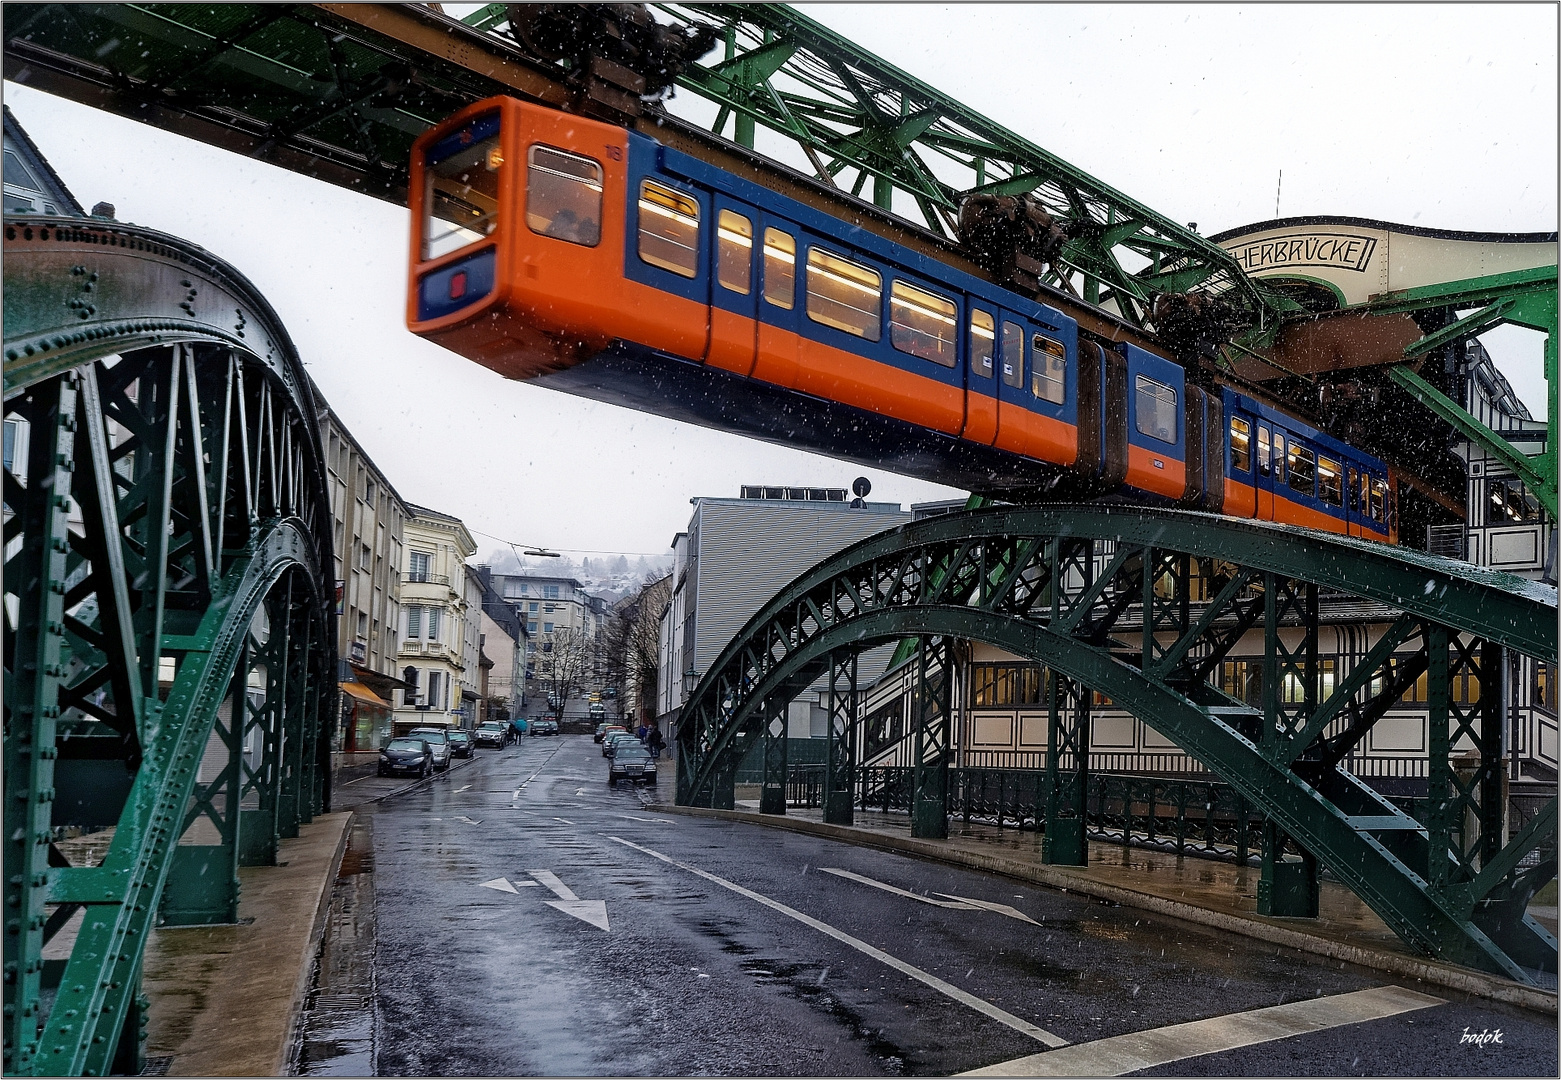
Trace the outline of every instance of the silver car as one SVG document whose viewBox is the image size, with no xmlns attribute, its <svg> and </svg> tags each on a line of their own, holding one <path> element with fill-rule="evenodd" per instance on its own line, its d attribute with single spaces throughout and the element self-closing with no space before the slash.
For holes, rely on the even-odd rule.
<svg viewBox="0 0 1561 1080">
<path fill-rule="evenodd" d="M 432 763 L 435 770 L 440 771 L 448 768 L 451 760 L 451 746 L 445 729 L 434 727 L 419 727 L 408 732 L 408 737 L 422 739 L 429 744 L 432 755 Z"/>
</svg>

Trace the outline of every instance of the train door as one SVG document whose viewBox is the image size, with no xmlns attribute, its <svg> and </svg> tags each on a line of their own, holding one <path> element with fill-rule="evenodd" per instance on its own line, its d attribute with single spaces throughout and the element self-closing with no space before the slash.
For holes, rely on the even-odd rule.
<svg viewBox="0 0 1561 1080">
<path fill-rule="evenodd" d="M 1348 464 L 1346 470 L 1344 496 L 1344 510 L 1347 536 L 1361 537 L 1359 486 L 1359 472 L 1355 464 Z"/>
<path fill-rule="evenodd" d="M 798 330 L 803 302 L 797 256 L 802 248 L 802 232 L 797 226 L 783 219 L 761 214 L 755 219 L 757 252 L 756 333 L 756 351 L 753 376 L 789 388 L 795 385 L 799 369 L 801 341 Z"/>
<path fill-rule="evenodd" d="M 1183 368 L 1171 361 L 1130 344 L 1123 344 L 1122 349 L 1127 360 L 1129 423 L 1127 427 L 1128 461 L 1126 483 L 1134 488 L 1173 499 L 1181 499 L 1186 490 L 1186 427 L 1182 406 L 1185 384 Z"/>
<path fill-rule="evenodd" d="M 966 328 L 964 378 L 966 394 L 966 420 L 963 437 L 983 445 L 993 445 L 998 435 L 998 399 L 997 395 L 998 347 L 998 308 L 976 297 L 967 297 L 968 324 Z"/>
<path fill-rule="evenodd" d="M 714 228 L 709 230 L 712 240 L 710 286 L 710 336 L 707 363 L 744 376 L 752 375 L 757 348 L 757 310 L 760 276 L 758 262 L 760 216 L 755 208 L 717 193 L 713 199 Z"/>
<path fill-rule="evenodd" d="M 1013 312 L 999 308 L 994 312 L 995 322 L 994 391 L 997 403 L 997 429 L 993 445 L 1016 452 L 1023 452 L 1026 433 L 1027 400 L 1025 349 L 1032 327 L 1027 321 Z"/>
</svg>

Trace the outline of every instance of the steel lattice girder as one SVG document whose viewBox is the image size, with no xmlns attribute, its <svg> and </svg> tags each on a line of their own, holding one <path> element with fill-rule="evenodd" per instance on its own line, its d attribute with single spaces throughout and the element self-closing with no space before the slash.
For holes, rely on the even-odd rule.
<svg viewBox="0 0 1561 1080">
<path fill-rule="evenodd" d="M 1400 936 L 1425 952 L 1528 981 L 1527 966 L 1554 965 L 1554 940 L 1533 922 L 1502 908 L 1525 903 L 1536 878 L 1514 889 L 1520 858 L 1538 848 L 1541 866 L 1554 876 L 1554 801 L 1537 824 L 1487 857 L 1477 874 L 1463 855 L 1433 848 L 1427 831 L 1337 766 L 1337 759 L 1290 764 L 1329 749 L 1320 729 L 1242 704 L 1204 682 L 1208 658 L 1197 667 L 1174 663 L 1201 642 L 1222 656 L 1237 638 L 1212 633 L 1217 616 L 1249 622 L 1253 596 L 1272 614 L 1276 596 L 1308 597 L 1319 587 L 1379 602 L 1421 624 L 1427 644 L 1467 636 L 1545 660 L 1556 657 L 1556 590 L 1498 572 L 1360 541 L 1185 512 L 1055 507 L 1037 510 L 989 510 L 942 517 L 896 529 L 857 544 L 803 575 L 755 616 L 712 666 L 681 712 L 679 801 L 688 804 L 730 799 L 716 788 L 752 736 L 756 701 L 786 699 L 812 682 L 836 649 L 858 650 L 911 635 L 947 635 L 999 645 L 1123 703 L 1237 789 L 1361 896 Z M 1112 639 L 1112 628 L 1141 629 L 1121 596 L 1143 597 L 1166 572 L 1168 553 L 1227 564 L 1249 595 L 1227 585 L 1196 624 L 1189 619 L 1157 664 L 1139 642 Z M 1078 572 L 1080 551 L 1093 552 L 1097 541 L 1118 546 L 1082 561 L 1107 564 L 1097 577 Z M 1290 602 L 1291 619 L 1316 620 L 1316 604 Z M 1277 665 L 1278 635 L 1271 626 L 1266 638 L 1267 665 Z M 1314 692 L 1300 703 L 1303 710 L 1340 705 Z M 1357 694 L 1360 682 L 1347 682 L 1334 693 Z"/>
<path fill-rule="evenodd" d="M 8 834 L 17 811 L 29 813 L 14 854 L 31 869 L 14 881 L 31 930 L 7 938 L 5 1061 L 8 1074 L 137 1072 L 140 958 L 165 886 L 181 874 L 178 841 L 209 794 L 195 779 L 221 704 L 243 680 L 235 675 L 257 611 L 283 589 L 312 646 L 282 684 L 293 702 L 287 721 L 298 730 L 294 823 L 321 808 L 324 776 L 307 766 L 319 752 L 318 732 L 334 715 L 335 657 L 325 567 L 331 559 L 330 518 L 312 393 L 298 357 L 271 309 L 243 276 L 194 246 L 145 229 L 64 219 L 6 220 L 6 411 L 30 424 L 29 446 L 5 474 L 7 582 L 19 619 L 6 622 L 6 797 Z M 74 868 L 53 845 L 53 824 L 116 825 L 103 865 Z M 68 961 L 42 961 L 41 948 L 81 906 L 87 912 Z M 242 690 L 230 707 L 230 725 L 244 725 L 251 713 Z M 230 911 L 232 897 L 194 891 L 209 910 Z M 128 787 L 105 795 L 98 781 L 116 772 Z M 237 845 L 237 823 L 222 822 L 224 848 Z M 62 765 L 109 765 L 108 772 L 60 772 Z M 80 509 L 79 522 L 59 523 L 71 505 Z"/>
</svg>

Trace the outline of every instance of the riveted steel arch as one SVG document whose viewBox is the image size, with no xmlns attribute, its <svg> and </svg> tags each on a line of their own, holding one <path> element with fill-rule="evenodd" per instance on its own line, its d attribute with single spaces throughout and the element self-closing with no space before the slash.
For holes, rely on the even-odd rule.
<svg viewBox="0 0 1561 1080">
<path fill-rule="evenodd" d="M 236 919 L 239 865 L 274 861 L 277 843 L 328 804 L 328 725 L 335 712 L 335 643 L 330 628 L 331 521 L 312 388 L 280 321 L 258 290 L 231 266 L 179 238 L 117 223 L 31 216 L 6 219 L 5 402 L 8 442 L 5 476 L 5 797 L 7 914 L 4 1047 L 7 1074 L 138 1073 L 146 1002 L 138 991 L 146 935 L 159 925 Z M 101 862 L 71 862 L 56 830 L 64 824 L 114 828 Z M 69 960 L 44 960 L 42 947 L 74 924 Z"/>
<path fill-rule="evenodd" d="M 1172 511 L 1053 507 L 975 511 L 914 524 L 862 541 L 803 575 L 754 617 L 711 668 L 684 708 L 679 723 L 679 802 L 710 805 L 727 801 L 732 766 L 756 736 L 758 702 L 782 700 L 806 687 L 842 654 L 914 636 L 970 639 L 999 646 L 1122 703 L 1229 783 L 1350 887 L 1406 941 L 1425 953 L 1532 982 L 1535 969 L 1555 970 L 1555 940 L 1522 912 L 1534 890 L 1555 874 L 1555 800 L 1510 840 L 1499 828 L 1500 775 L 1491 740 L 1497 720 L 1493 693 L 1452 700 L 1450 678 L 1484 679 L 1491 651 L 1503 647 L 1543 659 L 1556 656 L 1556 590 L 1507 575 L 1378 545 L 1282 527 Z M 1432 812 L 1422 825 L 1340 767 L 1385 710 L 1423 672 L 1430 673 L 1433 733 L 1442 724 L 1442 761 L 1429 761 Z M 1318 589 L 1377 602 L 1388 629 L 1377 645 L 1325 695 L 1308 637 L 1315 636 Z M 1257 706 L 1225 695 L 1208 679 L 1243 633 L 1263 627 L 1266 663 L 1303 690 L 1281 696 L 1274 678 Z M 1486 752 L 1473 768 L 1454 772 L 1446 750 L 1465 735 Z M 1286 648 L 1279 626 L 1300 627 L 1302 644 Z M 1200 575 L 1198 603 L 1189 596 Z"/>
</svg>

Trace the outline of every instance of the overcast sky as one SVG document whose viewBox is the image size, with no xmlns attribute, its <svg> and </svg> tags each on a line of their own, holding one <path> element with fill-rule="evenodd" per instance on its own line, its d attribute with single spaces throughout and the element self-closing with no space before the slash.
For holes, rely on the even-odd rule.
<svg viewBox="0 0 1561 1080">
<path fill-rule="evenodd" d="M 1557 8 L 1553 5 L 1123 5 L 805 5 L 803 11 L 879 56 L 1159 211 L 1210 234 L 1272 217 L 1279 169 L 1284 172 L 1280 215 L 1348 215 L 1457 230 L 1537 232 L 1557 229 Z M 864 471 L 874 483 L 873 498 L 906 503 L 961 495 L 944 488 L 515 383 L 408 334 L 402 321 L 408 220 L 405 210 L 6 82 L 6 101 L 83 205 L 112 201 L 121 219 L 179 234 L 235 264 L 269 296 L 330 403 L 404 498 L 463 518 L 487 554 L 500 538 L 582 553 L 660 553 L 686 524 L 693 496 L 736 496 L 742 483 L 848 487 Z M 1509 330 L 1486 338 L 1498 362 L 1537 416 L 1544 413 L 1544 382 L 1534 335 Z"/>
</svg>

